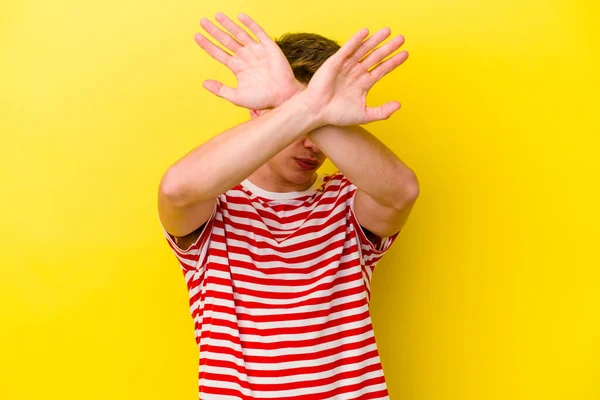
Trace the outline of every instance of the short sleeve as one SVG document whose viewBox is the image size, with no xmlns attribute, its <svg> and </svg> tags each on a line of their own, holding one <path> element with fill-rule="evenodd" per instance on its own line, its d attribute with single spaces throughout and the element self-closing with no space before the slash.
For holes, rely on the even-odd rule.
<svg viewBox="0 0 600 400">
<path fill-rule="evenodd" d="M 216 217 L 219 207 L 220 198 L 217 198 L 211 215 L 205 224 L 199 228 L 201 231 L 195 242 L 190 245 L 187 249 L 180 248 L 175 241 L 175 237 L 167 231 L 159 220 L 163 233 L 171 249 L 177 258 L 180 265 L 184 273 L 192 271 L 198 271 L 202 272 L 204 268 L 211 236 L 214 226 Z"/>
<path fill-rule="evenodd" d="M 397 238 L 401 231 L 396 232 L 394 235 L 385 237 L 375 235 L 375 240 L 372 242 L 367 236 L 363 228 L 360 224 L 356 216 L 354 206 L 354 202 L 356 194 L 358 188 L 353 184 L 344 176 L 340 173 L 341 177 L 340 184 L 340 188 L 343 194 L 347 196 L 347 200 L 346 204 L 347 210 L 347 215 L 349 222 L 352 226 L 357 238 L 359 255 L 363 272 L 363 278 L 369 299 L 370 297 L 370 285 L 372 276 L 376 265 L 381 258 L 385 255 Z"/>
<path fill-rule="evenodd" d="M 391 246 L 400 233 L 401 231 L 396 232 L 394 235 L 385 237 L 376 235 L 372 233 L 375 237 L 374 241 L 369 240 L 363 228 L 358 221 L 354 208 L 354 203 L 357 190 L 354 189 L 350 197 L 348 206 L 352 223 L 357 232 L 359 241 L 364 254 L 362 254 L 364 263 L 370 264 L 374 264 L 381 259 Z"/>
</svg>

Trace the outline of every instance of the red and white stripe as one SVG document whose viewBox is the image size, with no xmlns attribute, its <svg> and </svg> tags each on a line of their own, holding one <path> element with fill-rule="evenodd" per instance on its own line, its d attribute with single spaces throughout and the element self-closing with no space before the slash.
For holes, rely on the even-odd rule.
<svg viewBox="0 0 600 400">
<path fill-rule="evenodd" d="M 332 175 L 320 175 L 311 188 L 303 192 L 272 193 L 259 188 L 246 180 L 218 197 L 212 214 L 197 241 L 187 249 L 179 248 L 170 234 L 163 228 L 166 239 L 179 260 L 189 292 L 189 303 L 199 349 L 199 398 L 203 400 L 240 399 L 316 400 L 383 399 L 389 398 L 369 312 L 370 282 L 374 267 L 400 233 L 370 243 L 354 214 L 354 196 L 357 188 L 339 170 Z"/>
</svg>

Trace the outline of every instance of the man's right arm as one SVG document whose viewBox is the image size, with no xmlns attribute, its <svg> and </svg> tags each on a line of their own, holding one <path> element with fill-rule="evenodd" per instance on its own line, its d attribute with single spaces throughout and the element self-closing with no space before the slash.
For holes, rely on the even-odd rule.
<svg viewBox="0 0 600 400">
<path fill-rule="evenodd" d="M 305 92 L 302 90 L 278 107 L 255 118 L 238 125 L 217 135 L 188 153 L 169 168 L 162 178 L 159 186 L 158 205 L 160 219 L 166 231 L 175 236 L 184 236 L 193 232 L 208 220 L 213 210 L 217 196 L 225 192 L 244 180 L 265 163 L 300 137 L 324 124 L 320 118 L 306 106 Z"/>
</svg>

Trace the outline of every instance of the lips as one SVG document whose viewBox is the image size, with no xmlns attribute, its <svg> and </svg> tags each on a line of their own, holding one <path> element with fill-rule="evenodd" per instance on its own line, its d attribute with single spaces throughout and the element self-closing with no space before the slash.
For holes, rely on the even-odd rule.
<svg viewBox="0 0 600 400">
<path fill-rule="evenodd" d="M 318 165 L 318 161 L 317 160 L 301 158 L 296 158 L 299 160 L 305 163 L 313 165 Z"/>
<path fill-rule="evenodd" d="M 319 165 L 317 164 L 310 164 L 301 160 L 302 159 L 295 159 L 296 162 L 299 167 L 305 170 L 312 170 L 310 171 L 317 169 Z"/>
</svg>

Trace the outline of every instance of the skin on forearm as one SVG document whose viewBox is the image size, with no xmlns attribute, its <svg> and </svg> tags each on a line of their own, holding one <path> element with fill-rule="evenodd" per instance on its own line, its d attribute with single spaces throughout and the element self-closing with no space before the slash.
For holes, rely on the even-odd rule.
<svg viewBox="0 0 600 400">
<path fill-rule="evenodd" d="M 306 136 L 316 145 L 353 184 L 380 204 L 391 207 L 401 207 L 409 200 L 413 198 L 418 185 L 416 174 L 407 166 L 386 146 L 368 131 L 359 125 L 351 126 L 344 126 L 326 125 L 309 132 Z M 306 86 L 299 82 L 295 82 L 294 88 L 289 92 L 291 96 L 302 92 Z"/>
<path fill-rule="evenodd" d="M 274 156 L 306 133 L 323 126 L 321 119 L 307 108 L 303 92 L 299 92 L 279 107 L 227 130 L 219 134 L 191 151 L 171 166 L 165 174 L 161 183 L 161 188 L 181 205 L 191 204 L 214 198 L 230 189 L 245 179 Z"/>
<path fill-rule="evenodd" d="M 401 207 L 413 198 L 418 185 L 416 176 L 412 170 L 408 167 L 386 146 L 368 131 L 360 126 L 343 127 L 327 125 L 310 132 L 306 135 L 318 147 L 353 184 L 380 204 L 391 207 Z"/>
</svg>

